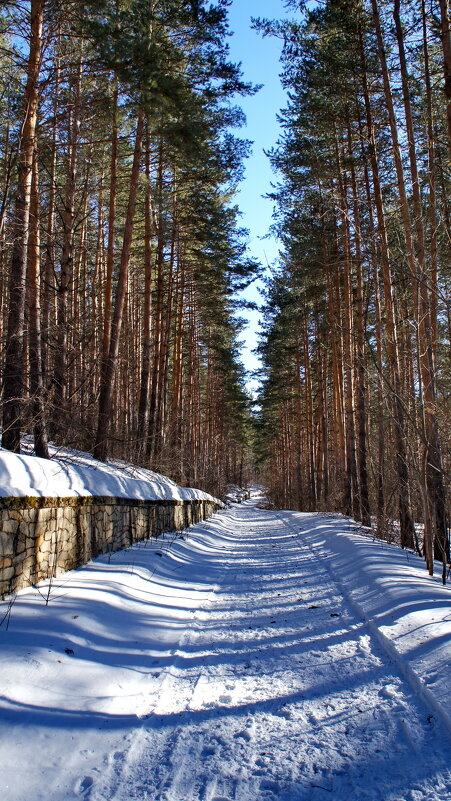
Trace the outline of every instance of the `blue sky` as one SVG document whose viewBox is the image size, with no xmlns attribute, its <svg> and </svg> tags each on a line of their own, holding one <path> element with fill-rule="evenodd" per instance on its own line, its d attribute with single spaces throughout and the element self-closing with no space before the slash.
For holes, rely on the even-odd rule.
<svg viewBox="0 0 451 801">
<path fill-rule="evenodd" d="M 270 37 L 263 37 L 251 28 L 251 17 L 262 17 L 277 19 L 294 15 L 285 11 L 283 0 L 234 0 L 229 12 L 230 27 L 234 34 L 230 40 L 231 60 L 241 62 L 245 79 L 257 84 L 263 84 L 263 88 L 253 97 L 240 99 L 240 104 L 247 116 L 247 125 L 241 133 L 254 142 L 252 155 L 246 164 L 246 175 L 236 199 L 243 214 L 242 223 L 250 230 L 249 246 L 251 254 L 262 263 L 274 263 L 278 254 L 278 243 L 274 238 L 261 240 L 267 233 L 272 221 L 272 201 L 261 196 L 271 191 L 271 184 L 276 178 L 264 153 L 276 143 L 280 131 L 277 121 L 277 113 L 286 104 L 286 96 L 279 81 L 281 41 Z M 256 344 L 256 331 L 258 324 L 258 313 L 248 313 L 250 324 L 241 338 L 247 340 L 241 356 L 246 369 L 253 370 L 258 366 L 258 361 L 251 352 Z M 246 296 L 258 300 L 258 294 L 255 287 L 247 292 Z M 256 385 L 250 382 L 251 389 Z"/>
</svg>

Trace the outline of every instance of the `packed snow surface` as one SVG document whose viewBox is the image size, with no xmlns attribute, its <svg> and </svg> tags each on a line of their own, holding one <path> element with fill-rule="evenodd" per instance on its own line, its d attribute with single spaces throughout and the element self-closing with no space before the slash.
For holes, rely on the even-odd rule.
<svg viewBox="0 0 451 801">
<path fill-rule="evenodd" d="M 25 440 L 24 448 L 30 452 L 20 455 L 0 449 L 0 497 L 11 497 L 37 496 L 44 497 L 101 496 L 144 500 L 211 500 L 211 496 L 200 490 L 179 486 L 169 478 L 144 468 L 133 466 L 118 460 L 111 460 L 105 463 L 95 459 L 89 454 L 51 446 L 50 450 L 52 459 L 48 460 L 31 455 L 31 444 Z"/>
<path fill-rule="evenodd" d="M 97 559 L 81 569 L 27 591 L 2 605 L 0 685 L 1 801 L 319 801 L 447 801 L 451 800 L 450 673 L 451 594 L 427 575 L 420 559 L 360 535 L 348 520 L 335 516 L 265 511 L 252 499 L 186 531 L 182 538 L 172 535 Z"/>
</svg>

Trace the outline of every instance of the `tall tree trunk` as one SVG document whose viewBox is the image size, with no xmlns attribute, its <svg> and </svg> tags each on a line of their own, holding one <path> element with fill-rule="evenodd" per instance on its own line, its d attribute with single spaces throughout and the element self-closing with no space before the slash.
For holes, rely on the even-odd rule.
<svg viewBox="0 0 451 801">
<path fill-rule="evenodd" d="M 357 302 L 357 380 L 356 395 L 358 438 L 358 455 L 360 506 L 361 520 L 364 526 L 370 526 L 371 522 L 368 483 L 367 456 L 366 388 L 365 383 L 365 316 L 364 307 L 362 257 L 360 219 L 357 189 L 357 184 L 353 159 L 353 153 L 351 129 L 348 122 L 348 149 L 350 162 L 351 182 L 353 202 L 353 215 L 355 239 L 356 286 Z"/>
<path fill-rule="evenodd" d="M 355 519 L 360 519 L 360 501 L 358 489 L 356 454 L 354 403 L 354 383 L 353 379 L 354 367 L 352 340 L 353 336 L 352 279 L 352 268 L 349 223 L 349 214 L 347 193 L 346 176 L 342 168 L 343 157 L 339 150 L 338 143 L 335 136 L 335 149 L 341 207 L 340 211 L 341 219 L 343 262 L 343 314 L 342 319 L 343 341 L 343 368 L 345 379 L 345 408 L 346 430 L 346 469 L 347 477 L 345 488 L 344 508 L 347 515 L 353 515 Z"/>
<path fill-rule="evenodd" d="M 16 154 L 11 146 L 10 128 L 11 124 L 9 118 L 8 119 L 5 127 L 3 155 L 3 167 L 1 185 L 2 183 L 2 193 L 0 205 L 0 238 L 3 240 L 9 200 L 13 171 L 15 164 L 15 158 Z"/>
<path fill-rule="evenodd" d="M 157 447 L 157 410 L 159 389 L 162 377 L 160 372 L 161 360 L 161 351 L 163 344 L 163 316 L 164 294 L 164 251 L 165 237 L 163 203 L 163 146 L 160 140 L 158 163 L 157 192 L 158 211 L 157 224 L 156 269 L 156 304 L 154 322 L 154 332 L 153 339 L 154 343 L 153 360 L 148 421 L 147 454 L 152 465 Z"/>
<path fill-rule="evenodd" d="M 36 144 L 35 138 L 38 107 L 38 88 L 42 43 L 43 16 L 45 0 L 31 0 L 30 31 L 31 35 L 24 100 L 24 111 L 19 145 L 18 166 L 18 180 L 15 209 L 15 223 L 13 233 L 13 247 L 9 288 L 9 308 L 4 372 L 3 407 L 3 429 L 2 446 L 15 452 L 20 452 L 20 444 L 22 397 L 25 367 L 24 362 L 24 322 L 26 287 L 27 255 L 33 161 Z"/>
<path fill-rule="evenodd" d="M 450 4 L 449 0 L 440 0 L 441 30 L 441 37 L 444 62 L 444 80 L 445 78 L 444 90 L 447 101 L 447 108 L 446 108 L 448 132 L 448 144 L 451 155 L 451 27 Z"/>
<path fill-rule="evenodd" d="M 414 524 L 411 512 L 409 499 L 410 491 L 405 434 L 405 417 L 403 404 L 401 376 L 400 371 L 391 268 L 389 250 L 378 165 L 376 155 L 374 132 L 364 58 L 363 43 L 361 39 L 363 68 L 362 74 L 370 151 L 374 193 L 380 241 L 386 318 L 387 346 L 391 370 L 393 411 L 396 446 L 396 456 L 399 485 L 399 508 L 401 540 L 403 546 L 413 548 L 415 540 Z M 394 116 L 390 85 L 377 4 L 376 0 L 372 0 L 373 15 L 377 35 L 379 56 L 382 70 L 386 99 L 389 112 L 390 125 L 394 146 L 395 163 L 397 167 L 398 182 L 402 177 L 399 173 L 399 167 L 403 168 L 399 156 L 399 146 L 395 146 L 397 139 L 396 121 Z M 403 203 L 401 208 L 405 214 L 405 208 Z"/>
<path fill-rule="evenodd" d="M 415 276 L 418 287 L 418 301 L 416 306 L 420 369 L 423 388 L 423 407 L 424 429 L 427 455 L 426 464 L 426 483 L 432 511 L 432 519 L 435 529 L 435 556 L 447 562 L 450 558 L 446 521 L 445 493 L 441 447 L 437 417 L 434 361 L 433 357 L 431 327 L 431 315 L 428 285 L 428 279 L 425 262 L 425 251 L 421 196 L 420 191 L 411 103 L 408 82 L 403 30 L 400 15 L 400 0 L 394 0 L 394 16 L 400 60 L 404 107 L 409 148 L 409 155 L 412 183 L 413 206 L 415 219 L 417 268 Z"/>
<path fill-rule="evenodd" d="M 160 455 L 165 445 L 165 439 L 166 417 L 168 405 L 168 389 L 169 367 L 170 343 L 174 289 L 174 273 L 176 241 L 176 224 L 174 219 L 171 241 L 171 248 L 169 257 L 168 286 L 164 318 L 164 324 L 162 325 L 161 344 L 159 355 L 160 362 L 159 369 L 159 378 L 156 413 L 156 433 L 157 451 Z"/>
<path fill-rule="evenodd" d="M 30 390 L 32 402 L 34 442 L 36 456 L 49 458 L 45 409 L 44 385 L 42 371 L 41 328 L 40 305 L 40 256 L 38 184 L 38 177 L 37 156 L 35 151 L 33 163 L 33 170 L 30 205 L 30 220 L 29 231 L 27 277 L 29 305 L 29 353 L 30 375 Z"/>
<path fill-rule="evenodd" d="M 178 283 L 178 298 L 176 304 L 175 325 L 173 355 L 173 370 L 171 416 L 172 438 L 172 448 L 177 457 L 179 475 L 183 476 L 183 469 L 182 458 L 183 454 L 182 443 L 182 419 L 183 397 L 183 346 L 184 324 L 184 315 L 186 280 L 185 255 L 179 252 L 178 263 L 179 270 Z"/>
<path fill-rule="evenodd" d="M 297 508 L 303 510 L 305 507 L 304 488 L 304 484 L 302 472 L 302 456 L 303 452 L 302 441 L 302 435 L 307 429 L 303 420 L 302 397 L 301 360 L 301 344 L 299 338 L 296 344 L 295 357 L 296 385 L 296 496 Z"/>
<path fill-rule="evenodd" d="M 369 231 L 371 243 L 371 261 L 374 286 L 375 328 L 376 346 L 377 396 L 376 416 L 377 420 L 377 468 L 376 491 L 377 497 L 376 528 L 378 535 L 382 538 L 385 533 L 385 434 L 384 407 L 383 364 L 383 333 L 381 306 L 381 293 L 379 271 L 379 262 L 377 255 L 375 240 L 375 227 L 368 166 L 365 162 L 365 186 L 367 201 L 369 221 Z"/>
<path fill-rule="evenodd" d="M 426 19 L 425 0 L 422 0 L 423 53 L 424 61 L 424 73 L 426 96 L 428 143 L 427 147 L 428 153 L 429 208 L 430 246 L 430 253 L 431 273 L 430 277 L 431 289 L 430 306 L 432 346 L 434 365 L 436 360 L 437 340 L 438 272 L 438 255 L 437 230 L 438 226 L 437 213 L 436 178 L 434 124 L 432 101 L 432 92 Z"/>
<path fill-rule="evenodd" d="M 153 228 L 152 223 L 150 157 L 150 141 L 149 132 L 147 132 L 146 151 L 146 190 L 144 214 L 145 218 L 144 245 L 144 293 L 143 316 L 142 351 L 138 416 L 138 427 L 137 432 L 138 448 L 144 452 L 144 440 L 147 428 L 149 408 L 149 395 L 151 352 L 151 325 L 152 303 L 152 236 Z"/>
<path fill-rule="evenodd" d="M 57 44 L 57 52 L 54 64 L 55 74 L 53 110 L 52 117 L 52 126 L 50 160 L 49 187 L 46 234 L 45 243 L 45 256 L 44 267 L 42 271 L 42 307 L 41 311 L 42 369 L 44 385 L 47 390 L 50 371 L 50 355 L 49 342 L 51 334 L 51 308 L 55 302 L 55 244 L 54 240 L 57 162 L 58 115 L 59 103 L 60 73 L 61 69 L 59 49 L 60 45 L 60 35 L 58 31 Z"/>
<path fill-rule="evenodd" d="M 328 267 L 327 273 L 328 317 L 331 332 L 332 348 L 332 375 L 333 397 L 332 409 L 333 415 L 334 467 L 334 484 L 343 483 L 343 475 L 346 482 L 347 480 L 345 450 L 344 419 L 342 390 L 341 351 L 339 335 L 339 326 L 337 320 L 337 304 L 334 289 L 332 272 L 334 268 L 327 261 Z M 342 500 L 337 507 L 342 510 Z M 337 508 L 336 500 L 333 508 Z"/>
<path fill-rule="evenodd" d="M 109 208 L 108 217 L 108 236 L 106 270 L 106 277 L 104 293 L 103 337 L 102 342 L 102 361 L 107 362 L 110 344 L 111 326 L 112 294 L 116 228 L 115 224 L 116 212 L 117 172 L 118 121 L 117 123 L 118 107 L 118 88 L 117 79 L 115 78 L 113 97 L 111 143 Z"/>
<path fill-rule="evenodd" d="M 314 511 L 317 506 L 317 478 L 315 469 L 314 452 L 314 431 L 313 414 L 312 391 L 312 385 L 310 364 L 308 331 L 307 316 L 307 309 L 304 310 L 303 337 L 304 359 L 304 370 L 305 380 L 304 384 L 305 394 L 305 423 L 306 427 L 307 451 L 308 466 L 307 470 L 308 482 L 308 492 L 309 510 Z"/>
<path fill-rule="evenodd" d="M 108 436 L 113 403 L 114 378 L 116 373 L 120 338 L 127 288 L 135 214 L 136 201 L 139 179 L 143 133 L 144 129 L 144 111 L 140 107 L 138 115 L 133 162 L 130 183 L 129 194 L 123 241 L 114 309 L 112 320 L 108 357 L 102 368 L 99 403 L 99 410 L 97 434 L 93 452 L 95 457 L 101 460 L 106 460 L 108 453 Z"/>
<path fill-rule="evenodd" d="M 63 241 L 59 280 L 57 286 L 57 345 L 55 358 L 53 382 L 54 386 L 53 401 L 55 411 L 53 417 L 53 436 L 59 436 L 66 430 L 68 409 L 66 405 L 67 393 L 68 313 L 68 297 L 73 276 L 75 212 L 76 179 L 80 121 L 80 100 L 82 69 L 82 60 L 80 56 L 75 78 L 72 85 L 73 97 L 73 104 L 68 122 L 68 131 L 69 147 L 67 180 L 65 190 L 64 202 L 61 216 L 63 225 Z"/>
</svg>

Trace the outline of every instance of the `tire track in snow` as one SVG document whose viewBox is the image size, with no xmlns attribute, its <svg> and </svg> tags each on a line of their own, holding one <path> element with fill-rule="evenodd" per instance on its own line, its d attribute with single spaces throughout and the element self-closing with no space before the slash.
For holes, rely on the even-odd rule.
<svg viewBox="0 0 451 801">
<path fill-rule="evenodd" d="M 313 557 L 287 519 L 246 504 L 236 509 L 228 525 L 233 526 L 234 542 L 228 552 L 218 550 L 218 557 L 227 554 L 227 566 L 207 608 L 199 610 L 181 640 L 172 665 L 166 669 L 156 706 L 144 720 L 123 769 L 103 795 L 93 792 L 92 801 L 254 801 L 312 801 L 334 797 L 335 801 L 446 801 L 451 798 L 451 774 L 437 747 L 443 732 L 428 723 L 426 712 L 410 692 L 394 664 L 381 649 L 364 622 L 349 605 L 323 562 Z"/>
<path fill-rule="evenodd" d="M 149 739 L 146 729 L 145 721 L 151 717 L 158 720 L 159 716 L 170 713 L 181 717 L 188 711 L 191 699 L 202 676 L 201 672 L 196 676 L 183 677 L 183 681 L 180 680 L 182 672 L 181 665 L 185 651 L 195 641 L 197 632 L 208 615 L 209 608 L 219 588 L 219 583 L 214 583 L 204 602 L 204 607 L 193 610 L 177 645 L 167 653 L 173 660 L 161 670 L 158 685 L 153 684 L 150 695 L 137 713 L 138 719 L 142 721 L 141 726 L 124 737 L 124 748 L 109 756 L 100 781 L 94 786 L 92 781 L 86 791 L 81 786 L 81 793 L 87 801 L 122 801 L 123 795 L 133 778 L 137 766 L 149 746 Z M 174 749 L 180 730 L 174 729 L 167 732 L 166 727 L 157 727 L 156 736 L 152 738 L 152 754 L 155 761 L 160 764 L 164 764 Z M 147 783 L 137 790 L 143 794 L 140 799 L 147 798 L 148 788 Z M 221 573 L 225 574 L 232 564 L 226 563 Z"/>
<path fill-rule="evenodd" d="M 367 617 L 363 608 L 355 598 L 350 590 L 336 574 L 331 565 L 324 560 L 319 550 L 311 545 L 302 542 L 304 547 L 309 549 L 315 559 L 321 561 L 328 574 L 350 606 L 362 621 L 364 621 L 372 635 L 385 652 L 388 658 L 396 664 L 399 671 L 410 686 L 413 693 L 420 701 L 426 705 L 432 714 L 437 716 L 447 731 L 448 737 L 451 737 L 451 728 L 449 712 L 442 707 L 435 696 L 421 680 L 415 671 L 405 659 L 399 654 L 393 641 L 383 633 L 373 621 Z M 300 528 L 293 528 L 292 524 L 279 515 L 281 519 L 298 539 L 301 544 L 300 534 L 295 532 Z"/>
</svg>

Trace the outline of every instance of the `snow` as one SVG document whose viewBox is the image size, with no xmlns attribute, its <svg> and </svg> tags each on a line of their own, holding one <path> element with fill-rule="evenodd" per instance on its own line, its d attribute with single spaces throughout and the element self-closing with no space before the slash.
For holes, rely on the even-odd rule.
<svg viewBox="0 0 451 801">
<path fill-rule="evenodd" d="M 111 460 L 106 463 L 94 459 L 91 455 L 77 451 L 50 446 L 50 451 L 52 459 L 48 460 L 27 454 L 19 455 L 0 448 L 0 497 L 21 497 L 28 496 L 53 497 L 98 496 L 144 500 L 212 500 L 211 496 L 201 490 L 179 486 L 169 478 L 147 469 L 130 465 L 124 462 Z M 31 453 L 31 445 L 25 440 L 25 446 Z"/>
<path fill-rule="evenodd" d="M 368 621 L 371 630 L 396 661 L 404 675 L 413 683 L 438 715 L 442 716 L 451 736 L 451 600 L 449 587 L 443 588 L 441 581 L 441 564 L 438 564 L 437 576 L 432 578 L 425 574 L 425 562 L 409 550 L 404 551 L 366 536 L 356 535 L 352 530 L 360 527 L 351 521 L 344 523 L 345 530 L 337 533 L 336 520 L 313 524 L 311 529 L 304 527 L 305 540 L 324 561 L 347 599 L 361 616 Z"/>
<path fill-rule="evenodd" d="M 244 500 L 249 497 L 248 493 L 239 489 L 235 487 L 230 488 L 225 497 L 225 502 L 231 504 L 236 503 L 240 503 Z"/>
<path fill-rule="evenodd" d="M 336 516 L 258 509 L 258 499 L 251 498 L 186 531 L 183 536 L 170 535 L 92 561 L 85 567 L 21 593 L 2 605 L 0 633 L 0 748 L 2 801 L 291 801 L 451 801 L 450 687 L 449 683 L 451 591 L 428 576 L 419 558 L 360 535 L 348 520 Z"/>
</svg>

